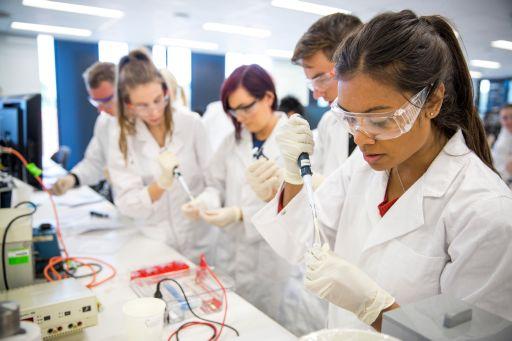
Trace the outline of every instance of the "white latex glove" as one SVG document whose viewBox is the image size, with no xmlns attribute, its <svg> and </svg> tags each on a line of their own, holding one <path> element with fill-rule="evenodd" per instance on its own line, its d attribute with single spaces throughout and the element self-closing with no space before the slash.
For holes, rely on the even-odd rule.
<svg viewBox="0 0 512 341">
<path fill-rule="evenodd" d="M 260 158 L 251 164 L 246 170 L 246 178 L 251 188 L 260 199 L 266 202 L 270 201 L 276 194 L 283 180 L 283 170 L 276 165 L 274 161 L 263 158 Z"/>
<path fill-rule="evenodd" d="M 279 128 L 276 138 L 281 154 L 283 157 L 285 166 L 284 181 L 291 184 L 299 185 L 303 183 L 297 161 L 300 154 L 304 152 L 312 156 L 314 147 L 313 136 L 308 122 L 299 115 L 295 114 L 288 119 L 286 123 Z"/>
<path fill-rule="evenodd" d="M 235 206 L 227 207 L 217 209 L 202 211 L 200 213 L 201 218 L 207 222 L 211 224 L 215 225 L 219 227 L 224 227 L 230 224 L 240 221 L 242 218 L 242 212 L 240 208 Z"/>
<path fill-rule="evenodd" d="M 75 186 L 75 179 L 73 175 L 69 174 L 61 178 L 53 185 L 51 189 L 51 193 L 58 196 L 61 195 L 65 194 L 67 191 Z"/>
<path fill-rule="evenodd" d="M 170 151 L 163 151 L 158 157 L 158 161 L 160 168 L 161 172 L 157 179 L 157 183 L 161 188 L 166 189 L 171 189 L 174 179 L 174 170 L 179 164 L 179 163 L 175 155 Z"/>
<path fill-rule="evenodd" d="M 181 209 L 186 218 L 193 221 L 198 220 L 200 216 L 200 212 L 205 210 L 207 206 L 206 205 L 200 198 L 194 198 L 196 199 L 192 200 L 185 204 L 181 206 Z"/>
<path fill-rule="evenodd" d="M 308 251 L 305 258 L 306 264 L 306 270 L 304 278 L 304 284 L 307 289 L 320 297 L 338 306 L 354 313 L 360 320 L 369 325 L 374 322 L 382 311 L 392 305 L 396 301 L 391 295 L 377 285 L 368 275 L 358 268 L 334 254 L 329 248 L 328 244 L 325 244 L 321 247 L 314 247 Z"/>
</svg>

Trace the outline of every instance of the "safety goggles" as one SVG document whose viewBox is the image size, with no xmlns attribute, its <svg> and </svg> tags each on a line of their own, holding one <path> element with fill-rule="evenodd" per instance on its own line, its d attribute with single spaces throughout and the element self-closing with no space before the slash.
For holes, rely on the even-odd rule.
<svg viewBox="0 0 512 341">
<path fill-rule="evenodd" d="M 329 87 L 330 83 L 330 82 L 334 80 L 334 76 L 333 75 L 332 77 L 330 73 L 324 73 L 312 79 L 307 79 L 306 83 L 309 90 L 313 91 L 318 90 L 322 91 L 327 89 Z"/>
<path fill-rule="evenodd" d="M 112 101 L 114 97 L 114 95 L 109 96 L 104 98 L 96 98 L 88 97 L 88 102 L 96 108 L 98 108 L 101 106 L 107 106 L 112 105 Z"/>
<path fill-rule="evenodd" d="M 427 86 L 415 95 L 401 107 L 394 112 L 384 113 L 355 113 L 346 111 L 339 106 L 337 97 L 331 106 L 332 112 L 336 115 L 339 120 L 352 135 L 359 131 L 371 138 L 377 140 L 386 140 L 396 138 L 410 131 L 416 120 L 425 102 L 429 92 L 430 86 Z"/>
<path fill-rule="evenodd" d="M 146 104 L 141 104 L 133 105 L 133 108 L 132 106 L 134 112 L 140 115 L 148 115 L 152 113 L 157 110 L 161 110 L 164 109 L 169 102 L 169 96 L 165 96 L 161 98 L 156 100 L 152 103 Z"/>
<path fill-rule="evenodd" d="M 260 99 L 255 99 L 254 101 L 247 105 L 243 107 L 236 109 L 229 109 L 228 112 L 232 117 L 236 118 L 240 116 L 248 116 L 254 113 L 254 111 L 256 104 L 259 100 Z"/>
</svg>

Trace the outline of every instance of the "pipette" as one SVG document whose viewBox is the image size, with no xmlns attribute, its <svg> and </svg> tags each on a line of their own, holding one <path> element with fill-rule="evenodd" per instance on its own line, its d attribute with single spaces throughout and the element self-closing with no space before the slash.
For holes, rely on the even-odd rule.
<svg viewBox="0 0 512 341">
<path fill-rule="evenodd" d="M 178 181 L 183 189 L 186 193 L 191 201 L 195 199 L 190 190 L 186 182 L 178 168 L 179 167 L 175 167 L 173 171 L 173 173 L 174 177 L 178 179 Z"/>
<path fill-rule="evenodd" d="M 306 190 L 307 195 L 309 204 L 312 214 L 313 220 L 314 232 L 313 247 L 320 247 L 323 242 L 327 242 L 327 238 L 320 227 L 319 223 L 318 218 L 313 189 L 312 176 L 311 164 L 308 153 L 301 153 L 297 161 Z"/>
</svg>

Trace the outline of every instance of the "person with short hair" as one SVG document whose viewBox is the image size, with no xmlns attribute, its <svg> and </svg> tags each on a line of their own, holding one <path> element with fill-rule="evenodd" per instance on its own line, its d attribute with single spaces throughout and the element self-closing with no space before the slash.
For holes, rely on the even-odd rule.
<svg viewBox="0 0 512 341">
<path fill-rule="evenodd" d="M 302 115 L 304 115 L 305 112 L 304 107 L 296 97 L 290 95 L 283 97 L 280 101 L 278 109 L 278 110 L 283 112 L 287 114 L 288 117 L 295 113 Z"/>
<path fill-rule="evenodd" d="M 109 136 L 116 126 L 115 87 L 116 72 L 114 63 L 100 62 L 96 62 L 84 71 L 83 76 L 88 94 L 88 100 L 97 110 L 99 114 L 95 123 L 93 135 L 88 145 L 83 158 L 78 164 L 74 166 L 68 174 L 58 180 L 51 188 L 51 192 L 55 195 L 61 195 L 67 192 L 69 189 L 83 185 L 94 185 L 105 179 L 107 165 L 109 145 Z"/>
</svg>

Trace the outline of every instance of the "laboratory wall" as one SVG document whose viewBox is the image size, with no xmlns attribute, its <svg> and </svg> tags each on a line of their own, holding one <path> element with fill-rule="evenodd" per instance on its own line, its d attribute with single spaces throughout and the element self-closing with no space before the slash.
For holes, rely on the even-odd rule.
<svg viewBox="0 0 512 341">
<path fill-rule="evenodd" d="M 90 139 L 93 133 L 94 124 L 98 115 L 94 107 L 89 104 L 86 90 L 82 75 L 86 68 L 98 60 L 98 45 L 95 43 L 86 43 L 62 40 L 55 40 L 55 59 L 57 94 L 57 107 L 60 145 L 64 145 L 70 147 L 71 153 L 68 163 L 68 167 L 73 167 L 77 162 L 81 160 Z"/>
<path fill-rule="evenodd" d="M 34 38 L 29 38 L 11 35 L 0 35 L 0 96 L 12 95 L 28 93 L 40 93 L 40 88 L 38 62 L 37 40 Z"/>
<path fill-rule="evenodd" d="M 220 88 L 224 80 L 225 68 L 225 59 L 224 55 L 218 55 L 199 53 L 192 53 L 191 58 L 191 109 L 200 113 L 204 112 L 207 105 L 212 102 L 220 100 Z"/>
</svg>

